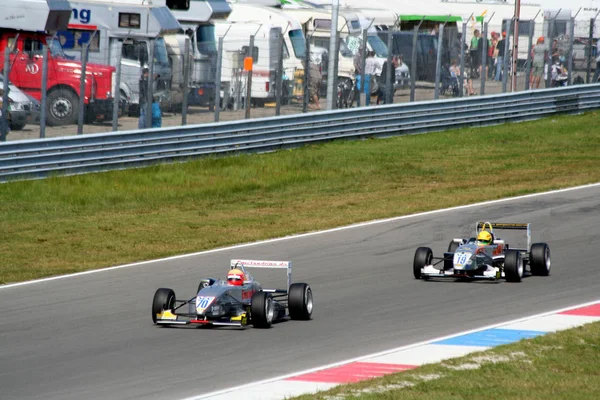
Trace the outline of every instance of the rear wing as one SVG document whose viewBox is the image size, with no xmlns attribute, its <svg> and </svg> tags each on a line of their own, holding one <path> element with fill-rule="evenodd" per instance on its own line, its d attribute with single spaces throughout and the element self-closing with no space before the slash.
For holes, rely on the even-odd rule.
<svg viewBox="0 0 600 400">
<path fill-rule="evenodd" d="M 273 269 L 287 269 L 287 287 L 285 290 L 286 294 L 292 282 L 292 265 L 291 261 L 279 261 L 257 260 L 252 260 L 232 259 L 230 262 L 230 268 L 239 268 L 240 266 L 246 269 L 254 268 Z M 279 290 L 263 289 L 266 292 L 280 292 Z"/>
<path fill-rule="evenodd" d="M 482 230 L 487 230 L 491 232 L 495 230 L 526 230 L 527 240 L 527 250 L 531 247 L 531 223 L 514 223 L 492 222 L 486 222 L 480 221 L 476 223 L 476 233 Z"/>
</svg>

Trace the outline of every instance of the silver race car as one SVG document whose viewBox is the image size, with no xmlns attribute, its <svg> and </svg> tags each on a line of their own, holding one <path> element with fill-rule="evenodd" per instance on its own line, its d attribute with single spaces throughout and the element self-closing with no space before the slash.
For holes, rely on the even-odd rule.
<svg viewBox="0 0 600 400">
<path fill-rule="evenodd" d="M 546 243 L 537 243 L 531 244 L 531 227 L 529 223 L 512 223 L 476 222 L 476 236 L 468 239 L 453 239 L 442 257 L 434 257 L 431 249 L 427 247 L 419 247 L 414 254 L 413 271 L 415 279 L 446 278 L 497 280 L 503 278 L 510 282 L 520 282 L 525 275 L 549 276 L 551 267 L 550 250 Z M 523 249 L 510 247 L 506 242 L 495 234 L 500 230 L 525 230 L 527 234 L 527 248 Z"/>
<path fill-rule="evenodd" d="M 312 291 L 308 283 L 291 283 L 291 261 L 231 260 L 230 267 L 226 280 L 219 280 L 212 278 L 202 279 L 194 296 L 187 300 L 177 300 L 173 289 L 161 288 L 155 292 L 152 304 L 152 321 L 158 325 L 203 325 L 244 327 L 249 324 L 258 328 L 269 328 L 273 322 L 286 319 L 299 320 L 311 320 L 313 305 Z M 252 276 L 248 270 L 253 268 L 285 269 L 287 273 L 287 289 L 264 289 Z"/>
</svg>

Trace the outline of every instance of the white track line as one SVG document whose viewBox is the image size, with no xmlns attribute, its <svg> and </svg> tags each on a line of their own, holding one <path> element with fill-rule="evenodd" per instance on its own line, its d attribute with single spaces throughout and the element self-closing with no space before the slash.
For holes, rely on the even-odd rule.
<svg viewBox="0 0 600 400">
<path fill-rule="evenodd" d="M 600 303 L 600 299 L 586 303 L 572 306 L 508 321 L 495 324 L 446 336 L 440 337 L 409 345 L 399 347 L 338 362 L 314 368 L 296 372 L 246 384 L 205 394 L 181 399 L 184 400 L 200 400 L 227 393 L 244 389 L 272 382 L 319 371 L 371 358 L 383 356 L 391 353 L 421 346 L 448 339 L 476 332 L 522 322 L 568 311 L 593 305 Z"/>
<path fill-rule="evenodd" d="M 220 248 L 157 259 L 104 268 L 76 273 L 10 284 L 0 285 L 0 290 L 38 283 L 68 278 L 97 273 L 105 272 L 152 263 L 174 260 L 189 257 L 208 254 L 230 250 L 239 249 L 264 244 L 306 237 L 316 235 L 340 231 L 400 220 L 431 215 L 452 211 L 496 204 L 506 202 L 572 191 L 591 188 L 600 186 L 600 182 L 597 183 L 561 189 L 545 192 L 537 193 L 482 202 L 435 210 L 420 213 L 364 222 L 330 229 L 305 233 L 260 241 L 247 243 Z"/>
</svg>

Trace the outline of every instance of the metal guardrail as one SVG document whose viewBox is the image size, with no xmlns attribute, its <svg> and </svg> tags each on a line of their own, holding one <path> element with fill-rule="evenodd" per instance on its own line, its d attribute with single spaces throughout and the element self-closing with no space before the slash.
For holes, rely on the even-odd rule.
<svg viewBox="0 0 600 400">
<path fill-rule="evenodd" d="M 0 143 L 0 182 L 18 179 L 42 178 L 52 175 L 86 173 L 145 166 L 162 162 L 183 161 L 204 156 L 240 153 L 264 152 L 338 139 L 357 139 L 371 137 L 383 137 L 436 131 L 454 128 L 490 125 L 510 122 L 530 120 L 559 113 L 577 113 L 600 108 L 600 84 L 595 84 L 480 97 L 474 97 L 371 107 L 239 121 L 79 136 Z"/>
</svg>

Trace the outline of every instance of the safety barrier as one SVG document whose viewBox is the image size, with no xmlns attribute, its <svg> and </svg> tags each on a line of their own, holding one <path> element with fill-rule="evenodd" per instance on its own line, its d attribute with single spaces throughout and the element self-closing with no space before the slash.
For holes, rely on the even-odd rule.
<svg viewBox="0 0 600 400">
<path fill-rule="evenodd" d="M 507 94 L 361 108 L 239 121 L 133 131 L 0 143 L 0 181 L 19 179 L 43 178 L 52 175 L 86 173 L 145 166 L 162 162 L 177 162 L 210 155 L 263 152 L 340 139 L 357 139 L 429 132 L 464 127 L 489 125 L 529 120 L 559 113 L 578 113 L 600 108 L 600 84 L 594 84 Z"/>
</svg>

